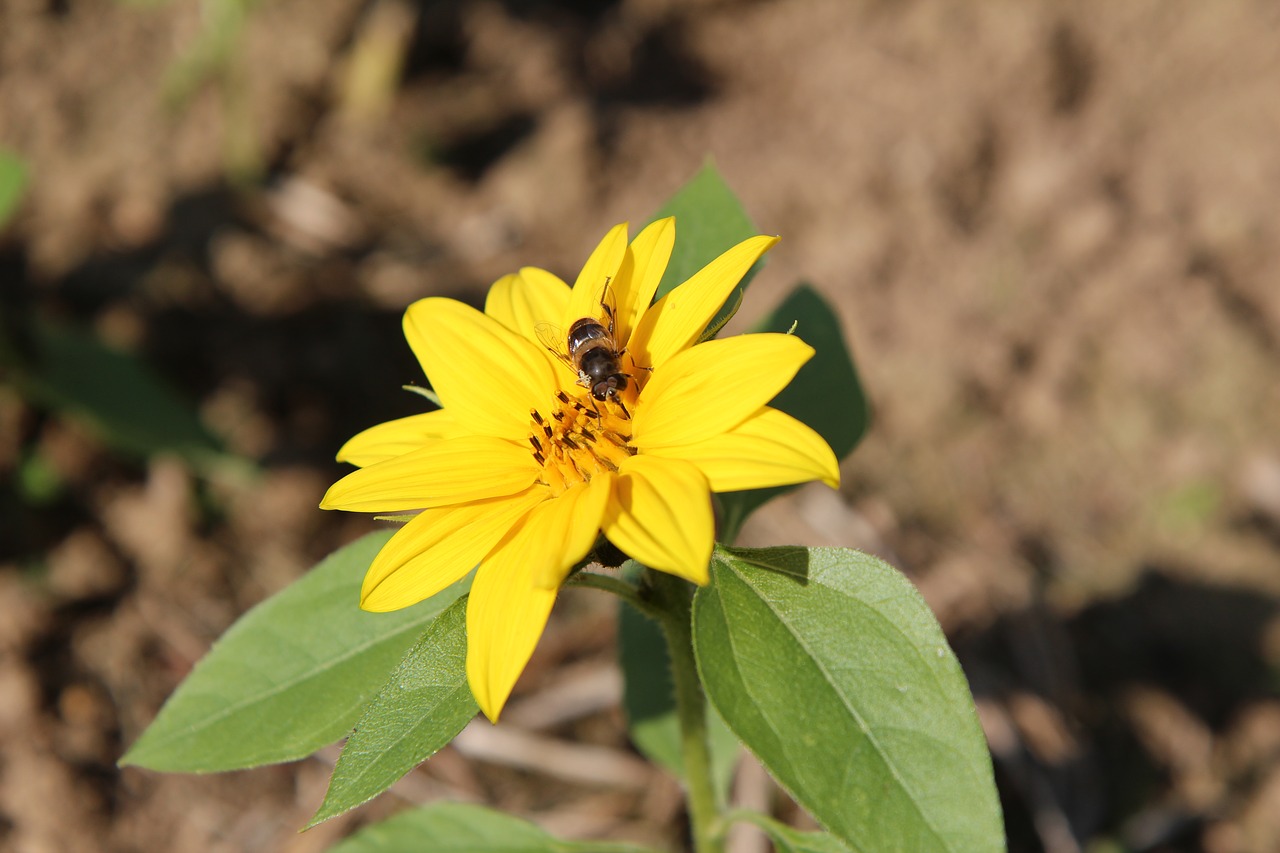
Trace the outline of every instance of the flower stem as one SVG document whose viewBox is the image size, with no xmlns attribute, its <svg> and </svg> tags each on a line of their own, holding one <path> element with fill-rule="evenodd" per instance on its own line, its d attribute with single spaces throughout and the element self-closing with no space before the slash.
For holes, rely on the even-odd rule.
<svg viewBox="0 0 1280 853">
<path fill-rule="evenodd" d="M 640 596 L 635 586 L 620 578 L 589 571 L 581 571 L 573 574 L 565 581 L 565 586 L 592 588 L 612 593 L 626 601 L 638 610 L 651 618 L 658 618 L 649 602 Z"/>
<path fill-rule="evenodd" d="M 723 826 L 718 799 L 712 780 L 706 717 L 707 709 L 706 698 L 697 672 L 692 643 L 690 585 L 685 581 L 663 573 L 649 571 L 655 607 L 668 646 L 681 735 L 681 748 L 695 853 L 723 853 Z"/>
</svg>

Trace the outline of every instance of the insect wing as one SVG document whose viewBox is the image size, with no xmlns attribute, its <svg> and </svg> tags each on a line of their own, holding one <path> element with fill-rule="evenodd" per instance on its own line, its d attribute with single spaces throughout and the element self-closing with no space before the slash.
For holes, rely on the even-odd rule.
<svg viewBox="0 0 1280 853">
<path fill-rule="evenodd" d="M 567 338 L 564 332 L 555 324 L 543 322 L 535 325 L 535 335 L 544 346 L 561 361 L 572 370 L 575 370 L 572 358 L 567 351 Z"/>
</svg>

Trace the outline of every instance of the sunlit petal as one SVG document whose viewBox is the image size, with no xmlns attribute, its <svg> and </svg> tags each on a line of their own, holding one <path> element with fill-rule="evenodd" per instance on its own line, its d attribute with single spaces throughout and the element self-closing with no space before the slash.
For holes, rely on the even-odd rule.
<svg viewBox="0 0 1280 853">
<path fill-rule="evenodd" d="M 627 285 L 617 291 L 615 338 L 621 347 L 626 347 L 632 331 L 650 305 L 665 271 L 674 245 L 676 230 L 674 217 L 668 217 L 649 224 L 636 236 L 630 245 L 628 255 L 631 261 L 627 275 L 622 276 Z"/>
<path fill-rule="evenodd" d="M 472 585 L 467 615 L 468 635 L 467 673 L 475 699 L 488 718 L 496 721 L 515 683 L 531 655 L 542 632 L 559 585 L 571 567 L 584 557 L 595 541 L 612 488 L 611 476 L 599 476 L 535 507 L 484 560 Z"/>
<path fill-rule="evenodd" d="M 500 546 L 479 570 L 473 584 L 467 608 L 467 674 L 472 693 L 481 710 L 491 721 L 496 722 L 517 680 L 538 642 L 556 597 L 557 590 L 535 587 L 527 575 L 521 554 L 512 551 L 512 547 Z"/>
<path fill-rule="evenodd" d="M 534 576 L 534 584 L 546 588 L 556 588 L 562 583 L 570 569 L 588 553 L 595 542 L 602 524 L 606 506 L 612 494 L 613 476 L 608 474 L 594 476 L 589 482 L 577 485 L 556 498 L 540 515 L 539 524 L 543 538 L 559 547 L 560 559 L 544 565 L 540 574 Z"/>
<path fill-rule="evenodd" d="M 348 475 L 330 487 L 321 504 L 324 509 L 385 513 L 422 509 L 510 495 L 521 491 L 533 483 L 540 471 L 528 446 L 486 436 L 464 436 L 437 441 L 420 450 L 363 468 Z"/>
<path fill-rule="evenodd" d="M 820 435 L 799 420 L 772 408 L 764 407 L 727 433 L 696 443 L 664 447 L 659 453 L 666 458 L 682 459 L 693 463 L 706 476 L 713 491 L 719 492 L 780 486 L 820 479 L 835 488 L 839 485 L 838 463 L 829 445 Z"/>
<path fill-rule="evenodd" d="M 430 441 L 458 435 L 456 421 L 451 413 L 442 409 L 385 422 L 364 430 L 346 442 L 337 454 L 337 461 L 350 463 L 359 467 L 365 467 L 421 448 Z"/>
<path fill-rule="evenodd" d="M 637 365 L 653 368 L 661 366 L 672 356 L 695 343 L 745 274 L 760 257 L 778 241 L 777 237 L 757 236 L 744 241 L 721 255 L 657 302 L 640 319 L 628 341 L 628 348 Z"/>
<path fill-rule="evenodd" d="M 508 437 L 522 441 L 527 434 L 529 410 L 546 403 L 556 386 L 550 363 L 534 341 L 510 331 L 498 321 L 462 303 L 446 298 L 427 298 L 410 305 L 404 317 L 404 332 L 445 409 L 454 414 L 460 427 L 475 433 Z"/>
<path fill-rule="evenodd" d="M 574 284 L 567 311 L 561 324 L 567 328 L 576 319 L 589 316 L 600 317 L 600 299 L 606 284 L 616 278 L 625 256 L 627 248 L 627 223 L 622 223 L 613 227 L 601 241 L 586 262 Z"/>
<path fill-rule="evenodd" d="M 361 592 L 361 608 L 371 611 L 390 611 L 409 606 L 430 597 L 465 576 L 529 511 L 547 498 L 545 487 L 536 486 L 516 495 L 485 501 L 424 510 L 407 523 L 378 553 L 365 576 Z"/>
<path fill-rule="evenodd" d="M 629 555 L 649 567 L 686 578 L 700 585 L 708 583 L 708 565 L 714 541 L 714 520 L 707 480 L 695 466 L 686 461 L 638 454 L 621 466 L 614 487 L 614 493 L 605 514 L 604 531 L 609 540 Z"/>
<path fill-rule="evenodd" d="M 793 335 L 768 333 L 737 336 L 709 341 L 679 353 L 652 375 L 641 396 L 634 419 L 634 444 L 644 450 L 691 443 L 710 439 L 735 427 L 774 397 L 815 352 L 811 347 Z"/>
<path fill-rule="evenodd" d="M 485 313 L 499 321 L 505 326 L 541 346 L 535 335 L 535 330 L 539 324 L 559 324 L 567 309 L 570 289 L 560 278 L 546 271 L 527 266 L 518 273 L 505 276 L 497 281 L 489 290 L 485 305 Z"/>
</svg>

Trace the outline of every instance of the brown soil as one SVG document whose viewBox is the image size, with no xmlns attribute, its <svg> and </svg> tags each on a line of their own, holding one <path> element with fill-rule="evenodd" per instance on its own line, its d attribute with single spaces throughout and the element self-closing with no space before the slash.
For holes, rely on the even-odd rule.
<svg viewBox="0 0 1280 853">
<path fill-rule="evenodd" d="M 221 59 L 201 28 L 233 4 L 4 1 L 0 6 L 0 144 L 26 158 L 34 178 L 18 219 L 0 239 L 0 303 L 11 326 L 33 316 L 69 318 L 140 354 L 183 391 L 232 451 L 261 463 L 261 476 L 205 477 L 169 457 L 143 461 L 111 451 L 84 427 L 0 389 L 0 847 L 17 851 L 310 851 L 406 804 L 448 795 L 498 804 L 568 835 L 680 843 L 679 793 L 629 763 L 611 668 L 612 610 L 598 595 L 569 594 L 518 693 L 511 730 L 534 740 L 586 740 L 620 763 L 600 782 L 570 760 L 542 770 L 513 766 L 514 747 L 453 746 L 372 805 L 300 836 L 295 831 L 319 804 L 332 756 L 217 777 L 167 776 L 114 765 L 178 681 L 235 617 L 369 524 L 314 509 L 345 437 L 416 406 L 397 386 L 419 379 L 397 327 L 403 306 L 428 293 L 477 300 L 492 279 L 525 263 L 571 274 L 609 224 L 643 220 L 710 155 L 763 231 L 784 236 L 743 311 L 757 317 L 804 277 L 838 306 L 876 413 L 871 435 L 846 464 L 840 494 L 809 487 L 769 507 L 744 534 L 751 543 L 838 543 L 882 553 L 920 585 L 966 664 L 995 757 L 1012 850 L 1070 851 L 1106 841 L 1130 850 L 1280 850 L 1280 287 L 1280 219 L 1280 11 L 1265 1 L 1100 3 L 799 0 L 427 1 L 286 0 L 257 4 Z M 750 766 L 740 776 L 741 795 L 794 814 Z M 538 703 L 578 686 L 584 710 L 539 717 Z"/>
</svg>

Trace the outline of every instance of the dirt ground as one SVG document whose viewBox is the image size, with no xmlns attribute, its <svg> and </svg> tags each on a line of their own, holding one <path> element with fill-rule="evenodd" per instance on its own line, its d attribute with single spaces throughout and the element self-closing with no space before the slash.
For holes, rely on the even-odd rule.
<svg viewBox="0 0 1280 853">
<path fill-rule="evenodd" d="M 743 308 L 747 323 L 807 279 L 838 307 L 876 414 L 871 434 L 844 466 L 841 492 L 808 487 L 769 507 L 743 534 L 750 543 L 844 544 L 882 554 L 920 585 L 966 666 L 995 758 L 1012 851 L 1270 851 L 1280 849 L 1280 234 L 1280 7 L 1265 0 L 1096 2 L 773 0 L 485 0 L 301 0 L 128 3 L 105 0 L 0 0 L 0 145 L 26 160 L 33 178 L 17 218 L 0 239 L 0 307 L 9 330 L 38 318 L 68 320 L 141 355 L 188 399 L 226 446 L 259 470 L 211 476 L 167 455 L 142 458 L 113 450 L 83 425 L 0 386 L 0 849 L 19 851 L 315 851 L 406 804 L 446 797 L 498 804 L 567 836 L 681 844 L 682 818 L 675 784 L 641 767 L 626 743 L 613 662 L 612 605 L 596 593 L 567 593 L 501 727 L 477 727 L 373 804 L 300 836 L 296 832 L 319 804 L 335 752 L 286 766 L 208 777 L 168 776 L 114 765 L 176 684 L 234 618 L 371 523 L 315 509 L 340 469 L 331 456 L 359 428 L 416 410 L 399 386 L 420 379 L 397 327 L 405 304 L 430 293 L 477 300 L 494 278 L 529 263 L 571 276 L 608 225 L 642 221 L 710 156 L 763 230 L 783 237 Z M 804 821 L 749 761 L 738 775 L 738 797 Z M 762 849 L 744 834 L 734 853 Z"/>
</svg>

